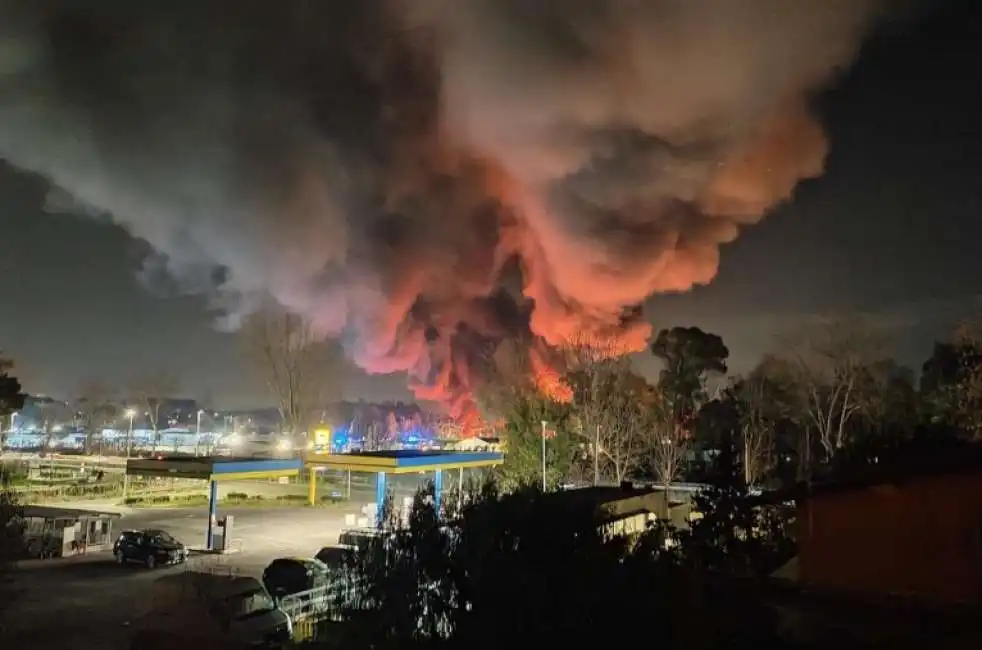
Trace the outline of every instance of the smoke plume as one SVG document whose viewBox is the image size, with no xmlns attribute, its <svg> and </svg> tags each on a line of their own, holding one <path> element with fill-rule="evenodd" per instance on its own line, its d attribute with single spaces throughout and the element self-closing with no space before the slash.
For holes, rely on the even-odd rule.
<svg viewBox="0 0 982 650">
<path fill-rule="evenodd" d="M 637 307 L 648 297 L 712 281 L 722 246 L 791 195 L 800 180 L 821 175 L 828 145 L 807 100 L 853 59 L 877 6 L 865 0 L 288 0 L 202 0 L 176 3 L 159 0 L 0 0 L 0 158 L 49 179 L 61 207 L 105 214 L 159 252 L 147 268 L 163 268 L 188 290 L 208 294 L 230 327 L 269 298 L 310 319 L 325 336 L 340 336 L 354 361 L 371 372 L 409 372 L 420 396 L 445 400 L 460 414 L 496 342 L 511 338 L 530 346 L 559 344 L 572 336 L 617 341 L 626 350 L 639 349 L 650 332 Z"/>
</svg>

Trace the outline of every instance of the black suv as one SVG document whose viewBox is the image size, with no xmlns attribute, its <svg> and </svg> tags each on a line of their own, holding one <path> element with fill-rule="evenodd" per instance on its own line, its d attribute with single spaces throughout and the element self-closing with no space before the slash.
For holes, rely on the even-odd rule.
<svg viewBox="0 0 982 650">
<path fill-rule="evenodd" d="M 303 592 L 326 585 L 330 582 L 330 572 L 327 566 L 315 559 L 299 558 L 279 558 L 270 563 L 263 573 L 262 582 L 272 596 L 278 601 L 285 596 Z"/>
<path fill-rule="evenodd" d="M 175 564 L 187 561 L 187 550 L 185 546 L 165 531 L 155 529 L 124 531 L 116 541 L 114 547 L 114 553 L 117 563 L 122 564 L 129 562 L 135 562 L 143 564 L 148 568 L 153 568 L 160 565 Z"/>
</svg>

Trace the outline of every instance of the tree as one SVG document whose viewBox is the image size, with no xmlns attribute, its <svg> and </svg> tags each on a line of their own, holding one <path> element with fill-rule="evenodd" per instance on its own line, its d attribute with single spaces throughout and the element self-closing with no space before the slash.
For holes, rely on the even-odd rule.
<svg viewBox="0 0 982 650">
<path fill-rule="evenodd" d="M 799 392 L 800 404 L 809 424 L 816 431 L 828 461 L 848 443 L 849 424 L 868 401 L 875 384 L 874 377 L 875 370 L 885 359 L 885 340 L 882 333 L 861 318 L 827 319 L 811 327 L 802 328 L 796 335 L 787 337 L 785 357 L 789 362 L 788 367 L 794 375 L 793 381 Z"/>
<path fill-rule="evenodd" d="M 116 415 L 117 409 L 114 391 L 98 378 L 84 381 L 80 388 L 74 404 L 79 423 L 85 428 L 84 450 L 86 454 L 91 452 L 93 436 L 104 428 Z"/>
<path fill-rule="evenodd" d="M 782 502 L 771 503 L 751 495 L 750 486 L 745 479 L 747 473 L 742 464 L 745 454 L 741 453 L 742 425 L 738 425 L 723 442 L 713 460 L 706 487 L 693 497 L 692 511 L 698 514 L 691 522 L 688 530 L 675 532 L 680 539 L 681 559 L 686 565 L 696 569 L 724 572 L 731 575 L 750 577 L 766 577 L 793 556 L 794 548 L 792 535 L 793 519 L 791 509 Z"/>
<path fill-rule="evenodd" d="M 277 308 L 269 308 L 254 315 L 245 328 L 245 339 L 253 359 L 261 370 L 266 384 L 276 403 L 284 429 L 294 436 L 303 433 L 312 423 L 313 414 L 320 418 L 329 405 L 338 401 L 340 391 L 341 355 L 338 343 L 318 337 L 310 322 L 298 315 Z"/>
<path fill-rule="evenodd" d="M 541 485 L 543 478 L 543 448 L 545 452 L 545 470 L 547 487 L 555 487 L 566 479 L 572 465 L 576 447 L 570 435 L 568 405 L 553 402 L 533 390 L 515 394 L 508 411 L 502 414 L 502 441 L 506 452 L 503 463 L 498 469 L 498 475 L 503 489 L 511 490 L 530 485 Z M 547 439 L 543 445 L 543 435 Z"/>
<path fill-rule="evenodd" d="M 390 444 L 398 442 L 400 435 L 400 430 L 399 421 L 394 410 L 388 410 L 385 421 L 385 441 Z"/>
<path fill-rule="evenodd" d="M 463 427 L 461 420 L 459 418 L 447 417 L 438 418 L 433 420 L 431 426 L 436 438 L 440 440 L 458 440 L 462 437 Z"/>
<path fill-rule="evenodd" d="M 13 362 L 0 356 L 0 427 L 2 427 L 2 420 L 23 408 L 26 396 L 22 391 L 21 385 L 17 378 L 9 374 L 13 367 Z"/>
<path fill-rule="evenodd" d="M 4 465 L 0 463 L 0 634 L 2 634 L 2 623 L 4 619 L 4 609 L 15 602 L 16 591 L 15 584 L 15 562 L 22 558 L 24 541 L 24 521 L 21 508 L 17 498 L 17 493 L 12 487 L 10 477 L 5 471 Z"/>
<path fill-rule="evenodd" d="M 711 376 L 726 373 L 729 351 L 719 336 L 694 327 L 675 327 L 659 332 L 652 346 L 652 353 L 662 361 L 664 366 L 659 375 L 657 398 L 652 406 L 653 422 L 650 455 L 652 471 L 664 487 L 667 501 L 669 485 L 677 479 L 692 446 L 696 416 L 708 398 L 707 381 Z"/>
<path fill-rule="evenodd" d="M 356 408 L 351 419 L 350 430 L 351 437 L 361 439 L 363 449 L 367 451 L 377 451 L 385 448 L 386 436 L 386 429 L 383 423 L 380 409 L 374 405 L 360 404 Z"/>
<path fill-rule="evenodd" d="M 131 396 L 138 407 L 143 412 L 147 422 L 153 432 L 154 445 L 159 444 L 159 434 L 162 415 L 166 419 L 166 413 L 161 414 L 161 407 L 165 405 L 168 399 L 173 398 L 179 387 L 180 381 L 177 373 L 165 368 L 158 369 L 142 373 L 134 377 L 130 385 Z"/>
<path fill-rule="evenodd" d="M 926 415 L 932 423 L 958 427 L 968 438 L 982 439 L 982 338 L 979 327 L 973 324 L 964 324 L 955 331 L 950 341 L 935 343 L 932 355 L 923 365 L 921 380 L 921 394 Z"/>
<path fill-rule="evenodd" d="M 715 415 L 721 430 L 718 445 L 714 451 L 718 453 L 720 449 L 735 445 L 743 480 L 748 486 L 756 485 L 768 471 L 771 465 L 774 433 L 772 423 L 767 413 L 768 404 L 764 380 L 759 377 L 736 377 L 712 404 L 703 409 L 701 416 L 711 413 Z"/>
<path fill-rule="evenodd" d="M 680 415 L 674 408 L 671 399 L 659 394 L 656 403 L 651 406 L 652 432 L 648 447 L 649 460 L 651 471 L 664 489 L 666 512 L 668 507 L 670 487 L 679 477 L 692 446 L 693 436 L 693 417 Z"/>
<path fill-rule="evenodd" d="M 916 432 L 920 418 L 917 390 L 915 386 L 914 373 L 908 368 L 898 365 L 894 359 L 885 359 L 869 372 L 870 390 L 861 396 L 864 401 L 860 410 L 862 417 L 860 423 L 863 429 L 863 437 L 876 439 L 888 442 L 901 439 L 910 439 Z"/>
<path fill-rule="evenodd" d="M 385 430 L 381 422 L 374 420 L 367 423 L 363 428 L 363 448 L 367 451 L 378 451 L 385 448 L 386 439 Z"/>
<path fill-rule="evenodd" d="M 619 483 L 644 465 L 644 456 L 650 424 L 650 410 L 653 399 L 653 390 L 646 380 L 631 370 L 630 360 L 595 345 L 583 345 L 568 349 L 566 382 L 572 389 L 573 428 L 589 449 L 593 464 L 591 473 L 595 484 L 599 483 L 601 478 Z"/>
<path fill-rule="evenodd" d="M 775 399 L 775 387 L 767 376 L 759 373 L 734 382 L 732 392 L 738 406 L 739 421 L 741 465 L 743 472 L 743 480 L 749 486 L 757 486 L 760 481 L 773 467 L 774 457 L 774 440 L 776 428 L 780 417 L 780 402 Z"/>
<path fill-rule="evenodd" d="M 661 360 L 664 366 L 659 376 L 658 386 L 671 403 L 672 410 L 677 420 L 691 419 L 707 398 L 707 381 L 710 376 L 726 374 L 729 351 L 719 336 L 694 327 L 675 327 L 659 332 L 651 348 L 652 354 Z"/>
</svg>

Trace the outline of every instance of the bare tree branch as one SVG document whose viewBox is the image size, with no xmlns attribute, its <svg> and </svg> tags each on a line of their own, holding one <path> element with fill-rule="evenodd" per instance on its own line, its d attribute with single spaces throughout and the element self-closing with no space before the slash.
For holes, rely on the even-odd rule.
<svg viewBox="0 0 982 650">
<path fill-rule="evenodd" d="M 588 457 L 593 460 L 592 476 L 595 484 L 604 481 L 622 482 L 644 464 L 651 388 L 643 378 L 632 372 L 629 359 L 620 355 L 620 350 L 595 341 L 573 342 L 565 348 L 566 380 L 572 387 L 575 416 L 574 430 L 583 440 L 590 452 Z"/>
<path fill-rule="evenodd" d="M 92 449 L 92 441 L 95 434 L 102 431 L 115 417 L 117 409 L 115 392 L 107 384 L 97 379 L 90 379 L 83 382 L 79 389 L 74 405 L 77 417 L 85 430 L 85 440 L 84 447 L 85 453 L 90 453 Z"/>
<path fill-rule="evenodd" d="M 652 406 L 652 435 L 649 442 L 649 454 L 651 470 L 665 490 L 667 504 L 669 487 L 678 477 L 685 462 L 692 443 L 691 421 L 681 420 L 676 416 L 677 411 L 664 395 L 659 394 Z"/>
<path fill-rule="evenodd" d="M 741 407 L 741 419 L 740 423 L 742 439 L 744 480 L 747 486 L 754 486 L 773 467 L 773 445 L 774 423 L 768 416 L 768 398 L 764 379 L 760 377 L 751 377 L 740 382 L 737 388 Z"/>
<path fill-rule="evenodd" d="M 144 372 L 134 377 L 130 384 L 130 393 L 137 407 L 142 410 L 147 422 L 154 434 L 154 445 L 158 443 L 161 419 L 167 415 L 160 410 L 169 398 L 173 398 L 179 389 L 180 381 L 178 373 L 166 368 L 159 368 Z"/>
<path fill-rule="evenodd" d="M 826 320 L 813 327 L 806 327 L 795 336 L 787 337 L 785 355 L 794 374 L 803 409 L 810 425 L 814 428 L 826 453 L 826 458 L 830 459 L 847 444 L 848 423 L 861 409 L 870 386 L 868 382 L 872 370 L 886 358 L 886 341 L 881 332 L 859 317 Z"/>
<path fill-rule="evenodd" d="M 342 356 L 338 345 L 332 341 L 325 341 L 315 333 L 309 322 L 297 315 L 275 309 L 267 309 L 252 318 L 245 331 L 245 340 L 253 359 L 261 370 L 268 389 L 275 401 L 285 429 L 293 435 L 301 433 L 317 422 L 327 418 L 327 411 L 337 403 L 340 398 Z"/>
</svg>

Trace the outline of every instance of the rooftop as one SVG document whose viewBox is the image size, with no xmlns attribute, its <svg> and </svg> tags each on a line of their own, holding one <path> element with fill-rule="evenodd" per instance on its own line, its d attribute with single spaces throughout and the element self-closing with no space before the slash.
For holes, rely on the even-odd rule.
<svg viewBox="0 0 982 650">
<path fill-rule="evenodd" d="M 438 459 L 445 456 L 459 454 L 460 452 L 441 450 L 422 450 L 407 449 L 403 450 L 388 450 L 360 452 L 348 454 L 339 454 L 339 456 L 352 456 L 385 459 L 394 459 L 398 460 L 403 459 L 427 458 Z"/>
<path fill-rule="evenodd" d="M 33 505 L 26 505 L 21 508 L 22 517 L 29 518 L 66 519 L 91 518 L 99 517 L 106 518 L 116 518 L 121 517 L 121 513 L 92 510 Z"/>
<path fill-rule="evenodd" d="M 635 497 L 646 496 L 654 493 L 654 490 L 624 485 L 626 486 L 592 486 L 549 493 L 553 498 L 564 500 L 569 503 L 586 506 L 591 505 L 598 507 Z"/>
<path fill-rule="evenodd" d="M 789 499 L 796 497 L 818 497 L 886 485 L 902 485 L 918 478 L 982 473 L 982 442 L 956 443 L 926 450 L 920 453 L 913 451 L 904 456 L 861 467 L 809 483 L 800 483 L 788 489 L 764 494 L 764 500 Z"/>
</svg>

